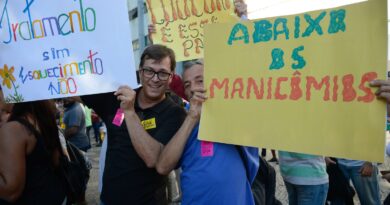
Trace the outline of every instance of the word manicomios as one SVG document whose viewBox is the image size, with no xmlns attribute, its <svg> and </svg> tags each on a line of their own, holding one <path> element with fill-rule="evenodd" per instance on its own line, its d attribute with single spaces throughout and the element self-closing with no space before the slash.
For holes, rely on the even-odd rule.
<svg viewBox="0 0 390 205">
<path fill-rule="evenodd" d="M 256 78 L 250 77 L 246 78 L 238 77 L 233 79 L 225 78 L 212 78 L 209 88 L 211 99 L 223 96 L 224 99 L 261 100 L 284 100 L 299 101 L 297 100 L 313 101 L 312 93 L 322 91 L 323 95 L 321 100 L 325 101 L 336 102 L 340 101 L 347 102 L 351 102 L 355 101 L 369 103 L 375 99 L 375 95 L 368 86 L 367 84 L 378 77 L 377 72 L 369 72 L 365 73 L 359 78 L 351 74 L 347 74 L 342 76 L 336 75 L 332 76 L 328 75 L 321 78 L 312 76 L 301 76 L 300 71 L 295 71 L 292 77 L 262 77 Z M 355 81 L 359 82 L 357 87 Z"/>
</svg>

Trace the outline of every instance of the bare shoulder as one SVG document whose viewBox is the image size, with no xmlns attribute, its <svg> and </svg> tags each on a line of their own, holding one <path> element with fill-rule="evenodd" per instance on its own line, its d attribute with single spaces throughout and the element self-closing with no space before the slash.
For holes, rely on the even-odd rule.
<svg viewBox="0 0 390 205">
<path fill-rule="evenodd" d="M 0 135 L 2 139 L 0 139 L 1 141 L 6 140 L 16 140 L 18 141 L 27 140 L 28 135 L 29 137 L 29 132 L 25 126 L 18 122 L 14 121 L 10 122 L 8 122 L 3 125 L 0 129 Z"/>
</svg>

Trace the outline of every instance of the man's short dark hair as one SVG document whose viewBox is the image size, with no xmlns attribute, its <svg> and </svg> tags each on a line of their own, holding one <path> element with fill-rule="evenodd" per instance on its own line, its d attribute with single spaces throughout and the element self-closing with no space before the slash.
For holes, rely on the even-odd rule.
<svg viewBox="0 0 390 205">
<path fill-rule="evenodd" d="M 170 62 L 171 66 L 170 68 L 172 72 L 174 72 L 176 65 L 175 55 L 173 50 L 163 45 L 155 44 L 146 48 L 142 54 L 139 67 L 142 68 L 145 62 L 145 60 L 152 59 L 159 63 L 165 58 L 168 57 L 170 58 Z"/>
</svg>

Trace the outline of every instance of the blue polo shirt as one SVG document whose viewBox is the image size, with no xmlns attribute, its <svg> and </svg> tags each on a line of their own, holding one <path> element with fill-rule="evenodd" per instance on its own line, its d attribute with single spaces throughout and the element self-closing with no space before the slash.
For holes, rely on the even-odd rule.
<svg viewBox="0 0 390 205">
<path fill-rule="evenodd" d="M 192 132 L 188 140 L 182 156 L 179 163 L 182 169 L 181 179 L 182 197 L 182 205 L 222 204 L 227 205 L 254 205 L 254 201 L 250 185 L 256 175 L 259 166 L 258 157 L 258 148 L 240 147 L 243 151 L 245 159 L 243 161 L 236 146 L 227 144 L 203 142 L 197 139 L 198 131 L 198 125 Z M 249 181 L 247 176 L 245 167 L 248 167 Z"/>
</svg>

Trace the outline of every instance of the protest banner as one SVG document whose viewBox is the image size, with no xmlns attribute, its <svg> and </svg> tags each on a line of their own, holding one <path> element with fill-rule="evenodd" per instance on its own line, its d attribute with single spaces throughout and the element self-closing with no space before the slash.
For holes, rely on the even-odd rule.
<svg viewBox="0 0 390 205">
<path fill-rule="evenodd" d="M 92 1 L 88 0 L 62 1 L 15 1 L 6 0 L 0 2 L 0 78 L 6 102 L 22 102 L 71 96 L 109 92 L 116 90 L 121 85 L 126 84 L 133 87 L 137 86 L 136 79 L 127 8 L 125 0 L 118 1 L 114 4 L 109 4 L 105 1 L 99 0 Z"/>
<path fill-rule="evenodd" d="M 203 38 L 203 29 L 205 24 L 220 22 L 230 22 L 236 20 L 237 18 L 234 13 L 234 5 L 232 0 L 166 0 L 147 0 L 149 18 L 151 19 L 151 23 L 156 26 L 156 32 L 153 36 L 154 43 L 166 45 L 175 51 L 177 61 L 182 61 L 200 58 L 203 58 L 203 51 L 204 47 Z"/>
<path fill-rule="evenodd" d="M 386 79 L 387 51 L 387 5 L 385 0 L 376 0 L 341 7 L 288 16 L 263 19 L 247 22 L 207 25 L 205 31 L 205 82 L 209 98 L 203 106 L 199 139 L 209 141 L 276 149 L 286 151 L 380 162 L 384 159 L 385 125 L 385 102 L 376 99 L 375 90 L 369 86 L 369 82 L 377 78 Z"/>
</svg>

